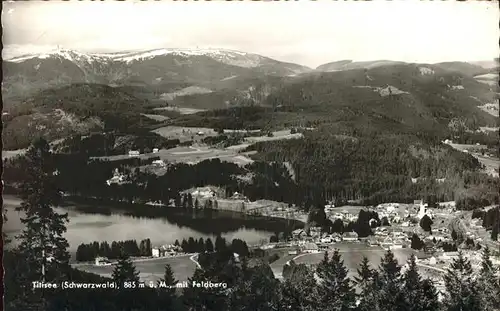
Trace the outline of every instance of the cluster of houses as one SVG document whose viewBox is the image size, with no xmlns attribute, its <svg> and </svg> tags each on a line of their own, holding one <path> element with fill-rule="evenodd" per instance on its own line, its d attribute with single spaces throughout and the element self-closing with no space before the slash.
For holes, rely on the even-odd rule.
<svg viewBox="0 0 500 311">
<path fill-rule="evenodd" d="M 141 154 L 139 150 L 129 150 L 128 154 L 130 158 L 131 157 L 139 157 Z M 153 148 L 152 153 L 157 153 L 159 152 L 159 148 Z"/>
<path fill-rule="evenodd" d="M 163 246 L 152 248 L 152 257 L 170 257 L 175 256 L 183 252 L 182 248 L 180 246 L 172 245 L 163 245 Z"/>
<path fill-rule="evenodd" d="M 126 182 L 126 177 L 125 175 L 120 173 L 118 169 L 119 168 L 116 168 L 112 177 L 106 181 L 106 183 L 109 187 L 112 184 L 121 184 L 125 182 Z"/>
<path fill-rule="evenodd" d="M 420 252 L 416 254 L 417 260 L 418 263 L 426 265 L 433 266 L 437 268 L 444 268 L 448 267 L 453 260 L 458 258 L 458 252 L 454 251 L 455 252 L 436 252 L 432 254 L 425 252 Z M 473 270 L 477 271 L 481 268 L 482 256 L 480 252 L 472 251 L 463 251 L 464 257 L 468 259 L 471 263 Z M 500 258 L 493 256 L 489 258 L 491 259 L 493 265 L 500 268 Z"/>
<path fill-rule="evenodd" d="M 295 246 L 303 252 L 308 253 L 323 252 L 321 251 L 327 250 L 332 243 L 349 242 L 360 242 L 357 233 L 353 232 L 347 232 L 341 235 L 337 233 L 330 234 L 326 234 L 321 232 L 321 228 L 317 227 L 311 227 L 308 236 L 304 229 L 297 229 L 292 232 L 292 240 L 291 245 Z"/>
<path fill-rule="evenodd" d="M 436 218 L 433 212 L 420 199 L 411 204 L 406 204 L 390 203 L 378 205 L 375 209 L 378 214 L 380 219 L 386 217 L 392 226 L 390 227 L 378 227 L 374 229 L 374 235 L 369 237 L 360 239 L 355 232 L 347 232 L 343 234 L 335 234 L 327 235 L 321 232 L 320 228 L 311 227 L 309 235 L 302 229 L 298 229 L 292 232 L 293 243 L 299 243 L 303 252 L 311 252 L 320 251 L 324 245 L 343 242 L 356 242 L 362 240 L 371 246 L 380 246 L 386 249 L 398 249 L 410 247 L 412 235 L 420 231 L 418 223 L 420 219 L 426 215 L 432 219 Z M 450 235 L 449 229 L 444 227 L 433 228 L 432 233 L 423 239 L 427 249 L 432 249 L 436 242 L 452 242 Z M 325 212 L 330 219 L 340 219 L 345 222 L 355 222 L 358 216 L 345 210 L 334 209 L 333 203 L 325 206 Z"/>
</svg>

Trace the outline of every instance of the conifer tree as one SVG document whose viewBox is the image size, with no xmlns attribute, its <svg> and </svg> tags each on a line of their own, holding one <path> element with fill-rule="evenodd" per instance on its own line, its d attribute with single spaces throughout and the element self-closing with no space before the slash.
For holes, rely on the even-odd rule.
<svg viewBox="0 0 500 311">
<path fill-rule="evenodd" d="M 65 277 L 59 273 L 68 269 L 69 254 L 67 250 L 68 242 L 63 236 L 66 231 L 65 223 L 69 221 L 67 214 L 56 213 L 52 208 L 60 203 L 61 197 L 56 186 L 56 173 L 53 156 L 50 151 L 48 143 L 43 138 L 35 141 L 26 154 L 24 164 L 27 179 L 23 183 L 21 192 L 22 204 L 16 210 L 24 212 L 27 216 L 20 221 L 26 226 L 20 236 L 21 243 L 19 249 L 28 261 L 34 273 L 33 280 L 41 280 L 54 281 L 58 277 Z"/>
<path fill-rule="evenodd" d="M 251 311 L 258 310 L 267 311 L 276 310 L 278 303 L 278 289 L 279 281 L 275 279 L 274 275 L 268 264 L 262 264 L 250 269 L 244 274 L 241 268 L 235 271 L 236 277 L 228 298 L 227 303 L 228 310 L 243 311 Z"/>
<path fill-rule="evenodd" d="M 183 238 L 181 245 L 181 249 L 182 247 L 183 252 L 188 253 L 189 251 L 189 247 L 188 242 L 184 239 Z"/>
<path fill-rule="evenodd" d="M 280 287 L 279 306 L 279 310 L 300 311 L 313 311 L 319 309 L 318 298 L 316 290 L 317 283 L 314 277 L 314 271 L 303 264 L 297 265 L 292 263 L 289 273 Z"/>
<path fill-rule="evenodd" d="M 189 286 L 183 289 L 183 295 L 182 299 L 185 306 L 188 311 L 222 311 L 227 310 L 226 305 L 226 296 L 224 288 L 209 288 L 203 287 Z M 208 282 L 206 281 L 218 282 L 208 275 L 206 271 L 197 268 L 192 277 L 187 280 L 190 285 L 194 282 Z"/>
<path fill-rule="evenodd" d="M 118 261 L 112 273 L 112 278 L 119 288 L 119 290 L 115 297 L 116 301 L 116 305 L 119 310 L 129 311 L 134 310 L 142 304 L 140 300 L 140 294 L 138 291 L 139 274 L 136 269 L 133 263 L 126 253 L 122 252 L 119 257 Z"/>
<path fill-rule="evenodd" d="M 363 257 L 362 261 L 357 271 L 358 276 L 354 277 L 354 281 L 358 287 L 360 291 L 358 298 L 359 304 L 358 302 L 357 310 L 362 311 L 375 311 L 380 310 L 379 301 L 378 294 L 379 296 L 380 286 L 378 276 L 378 272 L 370 267 L 369 261 L 367 257 Z"/>
<path fill-rule="evenodd" d="M 401 299 L 401 268 L 396 260 L 392 251 L 388 250 L 385 254 L 379 267 L 379 273 L 381 285 L 381 293 L 379 303 L 382 310 L 398 310 L 402 303 Z"/>
<path fill-rule="evenodd" d="M 498 240 L 498 236 L 500 229 L 500 220 L 497 220 L 493 225 L 491 233 L 491 238 L 493 241 L 497 241 Z"/>
<path fill-rule="evenodd" d="M 444 302 L 447 311 L 474 310 L 482 310 L 481 302 L 480 291 L 477 281 L 475 278 L 470 261 L 464 257 L 463 252 L 459 250 L 458 258 L 454 259 L 450 265 L 447 272 L 444 276 L 444 280 L 446 289 L 446 296 Z"/>
<path fill-rule="evenodd" d="M 200 208 L 200 204 L 198 198 L 195 198 L 194 207 L 195 209 L 199 209 Z"/>
<path fill-rule="evenodd" d="M 496 308 L 500 308 L 500 285 L 497 281 L 496 273 L 497 271 L 496 267 L 493 264 L 490 257 L 490 251 L 488 247 L 483 248 L 482 256 L 481 267 L 480 271 L 479 282 L 481 289 L 482 298 L 483 305 L 486 310 L 494 310 L 496 306 Z"/>
<path fill-rule="evenodd" d="M 174 199 L 174 203 L 175 207 L 179 208 L 180 207 L 181 207 L 182 202 L 180 193 L 176 193 Z"/>
<path fill-rule="evenodd" d="M 139 272 L 137 272 L 135 266 L 131 260 L 126 254 L 122 253 L 112 273 L 112 277 L 114 281 L 118 284 L 118 286 L 122 287 L 125 282 L 139 282 Z"/>
<path fill-rule="evenodd" d="M 205 252 L 206 248 L 205 243 L 203 238 L 200 238 L 197 243 L 198 245 L 197 249 L 198 248 L 197 252 Z"/>
<path fill-rule="evenodd" d="M 420 310 L 418 305 L 422 297 L 421 284 L 421 280 L 416 263 L 416 257 L 412 253 L 408 261 L 408 267 L 405 271 L 402 277 L 403 285 L 403 294 L 405 301 L 405 309 L 409 311 L 415 311 Z"/>
<path fill-rule="evenodd" d="M 175 287 L 178 282 L 175 278 L 173 271 L 170 265 L 166 264 L 164 268 L 164 276 L 158 283 L 159 292 L 159 296 L 161 304 L 161 307 L 165 310 L 175 310 L 176 304 L 176 287 Z"/>
<path fill-rule="evenodd" d="M 205 246 L 206 250 L 208 253 L 212 253 L 214 250 L 214 246 L 212 240 L 209 238 L 208 237 L 205 243 Z"/>
<path fill-rule="evenodd" d="M 355 293 L 348 277 L 348 270 L 346 268 L 338 250 L 335 250 L 329 259 L 327 252 L 318 266 L 316 271 L 320 280 L 319 282 L 318 289 L 319 299 L 323 310 L 348 310 L 355 306 Z"/>
<path fill-rule="evenodd" d="M 66 231 L 67 214 L 59 214 L 52 209 L 60 203 L 61 196 L 56 186 L 57 173 L 54 163 L 54 159 L 47 142 L 43 139 L 37 139 L 26 153 L 22 161 L 22 166 L 25 170 L 25 179 L 22 184 L 20 194 L 22 201 L 21 206 L 15 209 L 24 213 L 25 217 L 20 218 L 25 227 L 18 237 L 20 243 L 16 251 L 19 256 L 20 274 L 16 277 L 20 285 L 18 296 L 28 308 L 38 305 L 46 305 L 47 300 L 39 296 L 46 292 L 40 291 L 33 291 L 31 285 L 33 281 L 57 282 L 68 279 L 69 267 L 68 241 L 63 236 Z"/>
<path fill-rule="evenodd" d="M 440 310 L 440 308 L 439 295 L 437 290 L 433 283 L 430 279 L 423 279 L 422 284 L 423 300 L 419 303 L 421 307 L 420 310 L 429 311 L 436 311 Z"/>
<path fill-rule="evenodd" d="M 190 209 L 194 208 L 193 207 L 193 198 L 191 193 L 189 192 L 187 196 L 187 207 Z"/>
<path fill-rule="evenodd" d="M 432 289 L 433 285 L 430 280 L 426 280 L 425 284 L 418 272 L 418 268 L 416 262 L 416 258 L 413 253 L 408 260 L 408 267 L 402 276 L 403 284 L 402 291 L 404 302 L 403 309 L 410 311 L 419 311 L 436 310 L 436 306 L 438 305 L 437 294 L 433 295 L 437 291 Z"/>
</svg>

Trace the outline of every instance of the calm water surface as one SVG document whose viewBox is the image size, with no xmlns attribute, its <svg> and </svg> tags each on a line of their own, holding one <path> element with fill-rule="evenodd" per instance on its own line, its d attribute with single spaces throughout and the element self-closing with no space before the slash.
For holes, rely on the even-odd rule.
<svg viewBox="0 0 500 311">
<path fill-rule="evenodd" d="M 80 243 L 89 243 L 95 241 L 116 241 L 132 239 L 139 241 L 150 237 L 153 245 L 173 244 L 177 238 L 179 241 L 190 238 L 210 238 L 214 239 L 216 235 L 220 234 L 230 241 L 234 238 L 245 240 L 248 244 L 255 244 L 268 240 L 273 233 L 279 230 L 274 222 L 269 224 L 268 229 L 263 230 L 265 219 L 259 221 L 259 229 L 251 229 L 252 225 L 256 223 L 256 219 L 250 220 L 240 215 L 240 219 L 231 219 L 232 215 L 216 213 L 217 215 L 203 213 L 183 212 L 175 212 L 175 216 L 170 216 L 158 218 L 144 218 L 125 215 L 117 213 L 105 214 L 88 213 L 78 210 L 78 205 L 54 209 L 58 212 L 63 213 L 67 212 L 69 216 L 69 222 L 67 226 L 66 238 L 70 245 L 70 251 L 75 252 Z M 4 206 L 7 212 L 7 221 L 4 225 L 4 232 L 13 237 L 21 231 L 23 226 L 20 220 L 21 214 L 14 209 L 21 203 L 18 198 L 6 196 L 4 200 Z"/>
</svg>

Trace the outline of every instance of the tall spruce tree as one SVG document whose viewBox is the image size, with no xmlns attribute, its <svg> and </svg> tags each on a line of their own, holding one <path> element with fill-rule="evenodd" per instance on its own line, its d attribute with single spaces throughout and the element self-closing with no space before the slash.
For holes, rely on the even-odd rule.
<svg viewBox="0 0 500 311">
<path fill-rule="evenodd" d="M 433 286 L 432 282 L 428 282 L 425 284 L 426 288 L 424 288 L 423 280 L 419 274 L 415 256 L 413 253 L 407 263 L 408 267 L 405 271 L 402 277 L 403 282 L 402 293 L 402 297 L 404 300 L 404 304 L 402 305 L 400 310 L 415 311 L 427 311 L 436 310 L 435 308 L 437 304 L 437 294 L 436 296 L 429 294 L 433 292 L 431 287 Z"/>
<path fill-rule="evenodd" d="M 401 287 L 402 283 L 401 278 L 401 267 L 396 260 L 392 251 L 388 250 L 385 254 L 379 267 L 379 273 L 381 285 L 381 293 L 380 297 L 379 304 L 382 310 L 399 310 L 403 303 L 401 293 Z"/>
<path fill-rule="evenodd" d="M 187 311 L 223 311 L 228 310 L 226 307 L 226 290 L 220 287 L 218 288 L 212 288 L 192 286 L 193 282 L 217 282 L 204 270 L 197 268 L 192 277 L 188 279 L 188 287 L 183 289 L 183 295 L 182 299 Z"/>
<path fill-rule="evenodd" d="M 316 289 L 317 283 L 314 275 L 314 271 L 305 265 L 303 264 L 298 265 L 294 264 L 290 266 L 290 270 L 283 283 L 280 284 L 279 306 L 279 310 L 300 311 L 314 311 L 320 309 Z"/>
<path fill-rule="evenodd" d="M 483 305 L 486 310 L 495 310 L 500 308 L 500 285 L 498 282 L 496 275 L 497 269 L 493 264 L 490 257 L 490 251 L 488 247 L 484 247 L 482 254 L 481 269 L 480 268 L 479 282 L 481 289 L 482 298 Z"/>
<path fill-rule="evenodd" d="M 120 289 L 115 296 L 117 307 L 119 310 L 128 311 L 135 310 L 144 304 L 141 300 L 141 294 L 138 290 L 139 274 L 134 265 L 126 253 L 122 252 L 116 265 L 112 273 L 112 278 L 114 282 L 116 282 Z"/>
<path fill-rule="evenodd" d="M 278 305 L 278 289 L 279 281 L 275 279 L 274 275 L 270 267 L 266 264 L 262 264 L 251 268 L 247 268 L 249 271 L 242 273 L 241 268 L 237 271 L 235 271 L 238 276 L 234 281 L 229 294 L 227 302 L 228 310 L 235 311 L 252 311 L 256 310 L 269 311 L 276 310 Z"/>
<path fill-rule="evenodd" d="M 369 261 L 367 257 L 363 257 L 362 261 L 359 268 L 357 270 L 357 276 L 353 278 L 359 290 L 358 299 L 358 303 L 357 310 L 362 311 L 376 311 L 381 310 L 379 305 L 380 285 L 378 276 L 378 272 L 370 267 Z"/>
<path fill-rule="evenodd" d="M 168 263 L 164 268 L 164 275 L 162 279 L 158 283 L 159 293 L 159 299 L 161 306 L 162 310 L 172 311 L 177 309 L 176 285 L 178 282 L 175 278 L 171 267 Z"/>
<path fill-rule="evenodd" d="M 439 300 L 439 296 L 438 291 L 431 280 L 429 279 L 423 279 L 422 284 L 423 299 L 420 303 L 422 307 L 421 306 L 421 310 L 430 311 L 436 311 L 441 310 L 441 306 Z"/>
<path fill-rule="evenodd" d="M 129 256 L 124 253 L 122 253 L 112 273 L 112 277 L 115 282 L 117 282 L 118 286 L 122 286 L 126 282 L 139 282 L 139 274 Z"/>
<path fill-rule="evenodd" d="M 326 251 L 323 259 L 318 266 L 316 272 L 320 280 L 319 282 L 318 289 L 319 298 L 323 310 L 333 310 L 337 311 L 344 310 L 348 310 L 354 307 L 355 303 L 355 292 L 348 277 L 348 271 L 344 264 L 344 263 L 338 250 L 335 249 L 330 259 Z"/>
<path fill-rule="evenodd" d="M 21 186 L 21 194 L 22 204 L 16 210 L 24 212 L 26 216 L 20 220 L 26 227 L 18 237 L 21 241 L 19 250 L 31 266 L 32 280 L 56 281 L 66 276 L 60 272 L 67 272 L 69 259 L 68 242 L 63 236 L 66 231 L 66 225 L 69 215 L 56 213 L 53 208 L 60 203 L 61 197 L 56 185 L 57 173 L 54 164 L 54 159 L 47 142 L 42 139 L 37 139 L 29 149 L 25 156 L 23 165 L 26 170 L 26 179 Z"/>
<path fill-rule="evenodd" d="M 26 308 L 43 305 L 47 306 L 47 296 L 50 291 L 33 291 L 31 286 L 33 281 L 57 282 L 68 279 L 69 265 L 68 241 L 63 236 L 66 231 L 66 224 L 68 220 L 67 214 L 60 214 L 54 211 L 53 207 L 59 205 L 61 197 L 56 185 L 57 172 L 54 165 L 54 159 L 47 142 L 42 139 L 37 139 L 22 158 L 22 166 L 25 171 L 20 195 L 22 200 L 21 206 L 15 209 L 24 213 L 25 217 L 21 217 L 21 221 L 24 225 L 24 229 L 17 238 L 21 241 L 15 253 L 19 255 L 19 268 L 20 274 L 16 277 L 20 285 L 18 298 L 24 300 L 22 304 L 27 304 Z"/>
<path fill-rule="evenodd" d="M 446 289 L 446 296 L 444 302 L 447 311 L 477 310 L 482 310 L 481 301 L 480 288 L 473 272 L 471 264 L 469 260 L 465 258 L 463 252 L 459 250 L 458 258 L 454 259 L 450 265 L 447 272 L 444 276 L 444 280 Z"/>
</svg>

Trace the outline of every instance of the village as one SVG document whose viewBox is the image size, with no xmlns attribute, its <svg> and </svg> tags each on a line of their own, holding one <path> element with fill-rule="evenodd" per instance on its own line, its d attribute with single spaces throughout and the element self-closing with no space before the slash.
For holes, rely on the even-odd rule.
<svg viewBox="0 0 500 311">
<path fill-rule="evenodd" d="M 260 200 L 252 203 L 242 194 L 236 192 L 226 198 L 222 190 L 215 187 L 199 187 L 184 191 L 195 201 L 194 205 L 201 209 L 206 208 L 225 210 L 242 213 L 252 216 L 261 216 L 299 220 L 305 224 L 304 228 L 295 229 L 289 236 L 281 235 L 272 237 L 269 241 L 254 245 L 249 245 L 249 249 L 279 250 L 282 257 L 292 259 L 300 257 L 305 261 L 309 258 L 316 258 L 326 251 L 341 248 L 358 252 L 374 252 L 382 257 L 387 249 L 405 258 L 414 253 L 420 267 L 434 274 L 441 274 L 457 256 L 460 248 L 476 270 L 480 266 L 481 252 L 476 251 L 482 246 L 488 245 L 492 252 L 492 263 L 500 267 L 500 247 L 498 243 L 490 240 L 486 232 L 477 219 L 471 219 L 471 212 L 456 211 L 454 202 L 438 203 L 436 207 L 431 208 L 421 200 L 415 200 L 412 204 L 392 203 L 379 204 L 373 207 L 349 206 L 336 207 L 332 204 L 327 204 L 324 210 L 327 218 L 334 224 L 341 223 L 343 228 L 357 222 L 360 211 L 375 212 L 379 219 L 370 219 L 369 224 L 373 234 L 361 237 L 354 231 L 327 232 L 321 227 L 307 225 L 308 214 L 293 206 L 282 203 Z M 185 254 L 180 245 L 154 245 L 150 257 L 141 260 L 176 258 L 190 255 L 191 261 L 195 262 L 196 254 Z M 424 217 L 430 219 L 432 223 L 430 230 L 422 228 L 421 221 Z M 104 258 L 96 258 L 95 265 L 110 265 L 110 261 Z M 454 231 L 460 229 L 463 242 L 457 244 Z M 460 228 L 455 227 L 458 220 L 462 224 Z"/>
</svg>

